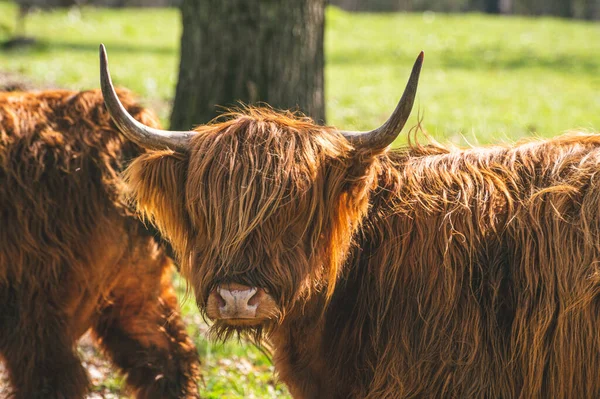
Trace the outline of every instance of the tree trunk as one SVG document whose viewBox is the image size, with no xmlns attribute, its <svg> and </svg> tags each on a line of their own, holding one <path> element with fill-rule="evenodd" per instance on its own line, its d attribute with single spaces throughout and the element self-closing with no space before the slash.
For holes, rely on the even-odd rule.
<svg viewBox="0 0 600 399">
<path fill-rule="evenodd" d="M 535 2 L 536 8 L 535 15 L 549 15 L 570 18 L 572 14 L 571 0 L 538 0 Z"/>
<path fill-rule="evenodd" d="M 556 15 L 561 17 L 570 18 L 573 16 L 572 4 L 572 0 L 555 0 L 553 4 L 554 4 L 554 10 L 553 15 Z"/>
<path fill-rule="evenodd" d="M 498 14 L 500 11 L 499 4 L 499 0 L 485 0 L 484 3 L 484 11 L 487 13 L 494 14 Z"/>
<path fill-rule="evenodd" d="M 207 122 L 219 114 L 222 106 L 228 107 L 238 105 L 238 101 L 248 104 L 265 102 L 277 109 L 298 109 L 319 122 L 324 122 L 324 56 L 323 52 L 325 0 L 184 0 L 181 7 L 183 26 L 179 79 L 171 119 L 171 129 L 188 129 L 194 125 Z"/>
<path fill-rule="evenodd" d="M 587 0 L 585 3 L 584 18 L 592 20 L 599 20 L 600 18 L 600 0 Z"/>
<path fill-rule="evenodd" d="M 512 0 L 499 0 L 499 12 L 502 14 L 511 14 L 513 9 L 512 6 Z"/>
<path fill-rule="evenodd" d="M 499 6 L 498 4 L 499 0 L 468 0 L 465 5 L 467 7 L 462 11 L 481 11 L 486 13 L 495 14 L 499 13 Z"/>
</svg>

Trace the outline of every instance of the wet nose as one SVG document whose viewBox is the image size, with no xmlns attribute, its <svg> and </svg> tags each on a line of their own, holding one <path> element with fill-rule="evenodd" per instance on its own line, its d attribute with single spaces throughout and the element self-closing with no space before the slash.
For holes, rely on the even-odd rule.
<svg viewBox="0 0 600 399">
<path fill-rule="evenodd" d="M 257 288 L 241 287 L 230 287 L 226 288 L 222 287 L 217 288 L 216 293 L 219 297 L 218 299 L 219 305 L 219 312 L 222 319 L 237 318 L 255 318 L 258 305 Z"/>
</svg>

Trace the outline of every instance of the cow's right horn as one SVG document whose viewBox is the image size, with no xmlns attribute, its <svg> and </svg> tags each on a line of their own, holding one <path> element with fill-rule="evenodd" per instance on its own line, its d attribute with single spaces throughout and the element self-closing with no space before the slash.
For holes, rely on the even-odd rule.
<svg viewBox="0 0 600 399">
<path fill-rule="evenodd" d="M 366 132 L 350 131 L 339 131 L 351 144 L 358 148 L 375 152 L 385 150 L 396 138 L 409 118 L 415 98 L 421 69 L 425 53 L 421 52 L 415 62 L 408 82 L 404 92 L 396 108 L 386 122 L 380 127 L 371 131 Z"/>
<path fill-rule="evenodd" d="M 128 139 L 145 148 L 155 150 L 160 150 L 169 149 L 180 152 L 188 152 L 190 138 L 195 135 L 194 131 L 183 132 L 175 131 L 166 131 L 153 128 L 144 125 L 133 118 L 122 105 L 113 86 L 108 67 L 108 63 L 106 51 L 104 45 L 100 45 L 100 61 L 101 87 L 105 104 L 113 120 L 119 129 Z"/>
</svg>

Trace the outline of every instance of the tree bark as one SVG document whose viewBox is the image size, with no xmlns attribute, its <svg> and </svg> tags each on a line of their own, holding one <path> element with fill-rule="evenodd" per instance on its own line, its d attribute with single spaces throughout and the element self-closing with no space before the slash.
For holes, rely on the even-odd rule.
<svg viewBox="0 0 600 399">
<path fill-rule="evenodd" d="M 585 8 L 584 11 L 584 15 L 583 17 L 590 20 L 599 20 L 600 18 L 600 0 L 586 0 L 584 3 Z"/>
<path fill-rule="evenodd" d="M 181 7 L 183 26 L 179 79 L 171 119 L 171 129 L 188 129 L 194 125 L 207 122 L 219 114 L 222 106 L 227 107 L 238 105 L 239 100 L 247 104 L 265 102 L 277 109 L 298 109 L 319 122 L 325 122 L 324 99 L 324 0 L 184 0 Z"/>
<path fill-rule="evenodd" d="M 563 17 L 568 18 L 572 16 L 572 9 L 571 0 L 536 0 L 534 3 L 534 15 L 549 15 Z"/>
<path fill-rule="evenodd" d="M 499 0 L 499 12 L 502 14 L 508 14 L 512 13 L 513 8 L 512 5 L 512 0 Z"/>
<path fill-rule="evenodd" d="M 499 0 L 485 0 L 484 3 L 484 11 L 487 13 L 494 14 L 498 14 L 500 11 L 499 4 Z"/>
<path fill-rule="evenodd" d="M 570 18 L 573 16 L 572 1 L 570 0 L 555 0 L 552 3 L 554 6 L 553 10 L 552 15 L 556 15 L 561 17 Z"/>
</svg>

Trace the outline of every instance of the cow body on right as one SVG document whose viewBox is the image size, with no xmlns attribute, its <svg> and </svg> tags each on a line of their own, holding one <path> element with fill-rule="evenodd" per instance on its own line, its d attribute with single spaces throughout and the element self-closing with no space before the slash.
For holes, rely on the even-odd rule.
<svg viewBox="0 0 600 399">
<path fill-rule="evenodd" d="M 274 330 L 275 348 L 286 348 L 277 353 L 277 369 L 296 397 L 375 398 L 597 398 L 600 394 L 600 181 L 600 135 L 571 135 L 549 140 L 507 147 L 450 151 L 439 147 L 399 148 L 375 160 L 375 183 L 370 191 L 369 208 L 323 319 L 310 322 L 321 310 L 325 299 L 306 301 L 303 315 L 286 317 L 285 328 Z"/>
<path fill-rule="evenodd" d="M 102 55 L 103 91 L 108 108 L 120 129 L 152 151 L 137 158 L 126 172 L 139 209 L 152 219 L 173 244 L 181 260 L 183 275 L 192 283 L 199 308 L 215 321 L 212 330 L 219 338 L 241 333 L 268 340 L 272 345 L 276 370 L 295 398 L 600 398 L 600 135 L 577 134 L 509 146 L 458 150 L 436 145 L 389 148 L 408 118 L 415 96 L 422 55 L 417 59 L 406 89 L 394 113 L 381 127 L 369 132 L 348 132 L 315 125 L 310 119 L 266 109 L 247 108 L 218 123 L 201 126 L 190 132 L 157 132 L 132 123 L 118 105 Z"/>
</svg>

